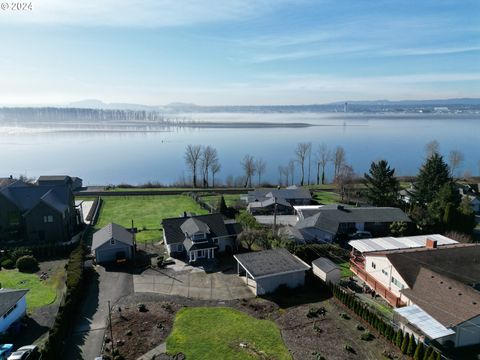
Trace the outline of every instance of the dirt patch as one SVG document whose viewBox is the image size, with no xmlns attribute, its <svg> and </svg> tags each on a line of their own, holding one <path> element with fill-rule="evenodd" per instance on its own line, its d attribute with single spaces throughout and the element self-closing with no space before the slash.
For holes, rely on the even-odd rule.
<svg viewBox="0 0 480 360">
<path fill-rule="evenodd" d="M 139 311 L 138 304 L 120 307 L 121 311 L 118 311 L 119 307 L 115 307 L 112 315 L 113 345 L 126 360 L 134 360 L 164 342 L 171 331 L 176 313 L 182 306 L 178 304 L 170 302 L 150 302 L 145 304 L 145 311 Z M 105 355 L 111 354 L 111 349 L 110 332 L 107 327 L 106 336 L 108 342 L 105 347 Z"/>
<path fill-rule="evenodd" d="M 388 342 L 374 333 L 375 338 L 369 341 L 361 340 L 361 335 L 367 330 L 358 330 L 356 325 L 367 326 L 354 318 L 340 305 L 333 298 L 318 303 L 306 304 L 286 309 L 282 316 L 277 319 L 277 323 L 281 329 L 282 336 L 294 359 L 318 359 L 322 356 L 327 359 L 380 359 L 385 358 L 382 354 L 385 350 L 395 354 L 396 358 L 401 359 L 402 354 Z M 324 308 L 326 312 L 324 316 L 319 313 L 308 318 L 307 313 L 316 313 L 312 310 Z"/>
</svg>

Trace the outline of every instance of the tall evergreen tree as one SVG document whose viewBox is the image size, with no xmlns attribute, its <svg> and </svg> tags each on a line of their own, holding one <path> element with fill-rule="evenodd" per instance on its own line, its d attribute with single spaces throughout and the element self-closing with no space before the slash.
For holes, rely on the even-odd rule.
<svg viewBox="0 0 480 360">
<path fill-rule="evenodd" d="M 421 206 L 426 206 L 433 201 L 441 188 L 444 184 L 453 182 L 450 176 L 450 172 L 449 167 L 441 155 L 435 152 L 432 156 L 428 158 L 420 170 L 415 186 L 415 193 L 414 200 Z"/>
<path fill-rule="evenodd" d="M 423 360 L 424 354 L 424 346 L 422 342 L 420 341 L 419 341 L 416 347 L 413 357 L 414 360 Z"/>
<path fill-rule="evenodd" d="M 401 347 L 401 350 L 403 354 L 407 354 L 408 346 L 410 341 L 410 337 L 409 333 L 406 333 L 403 339 Z"/>
<path fill-rule="evenodd" d="M 368 173 L 364 174 L 364 181 L 367 188 L 367 197 L 370 203 L 375 206 L 393 206 L 397 204 L 399 187 L 399 181 L 394 177 L 395 169 L 391 169 L 387 161 L 385 160 L 381 160 L 377 162 L 372 162 Z"/>
<path fill-rule="evenodd" d="M 223 194 L 219 200 L 218 206 L 218 210 L 217 211 L 223 215 L 226 216 L 228 215 L 228 209 L 224 198 L 223 196 Z"/>
<path fill-rule="evenodd" d="M 403 340 L 403 332 L 402 330 L 398 330 L 396 335 L 395 342 L 396 346 L 400 348 L 401 348 Z"/>
</svg>

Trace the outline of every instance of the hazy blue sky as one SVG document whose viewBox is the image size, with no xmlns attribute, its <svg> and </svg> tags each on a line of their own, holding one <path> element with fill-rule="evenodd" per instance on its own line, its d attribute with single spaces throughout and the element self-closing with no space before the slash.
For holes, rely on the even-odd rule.
<svg viewBox="0 0 480 360">
<path fill-rule="evenodd" d="M 480 97 L 480 0 L 374 0 L 331 1 L 285 0 L 148 0 L 138 1 L 116 0 L 32 0 L 33 11 L 0 11 L 0 104 L 56 104 L 85 99 L 95 98 L 108 102 L 127 102 L 160 105 L 175 101 L 209 104 L 298 104 L 323 103 L 340 100 L 449 98 L 454 97 Z"/>
</svg>

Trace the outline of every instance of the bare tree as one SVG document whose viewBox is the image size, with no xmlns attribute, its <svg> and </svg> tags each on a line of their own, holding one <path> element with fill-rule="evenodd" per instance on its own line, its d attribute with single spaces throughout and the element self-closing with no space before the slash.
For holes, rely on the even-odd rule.
<svg viewBox="0 0 480 360">
<path fill-rule="evenodd" d="M 322 169 L 321 182 L 321 184 L 325 184 L 325 170 L 327 163 L 331 161 L 332 159 L 331 151 L 328 148 L 326 144 L 323 143 L 319 145 L 316 156 L 317 158 L 317 185 L 320 184 L 320 168 Z"/>
<path fill-rule="evenodd" d="M 266 169 L 266 163 L 263 159 L 259 158 L 258 157 L 255 161 L 255 167 L 258 177 L 258 186 L 262 185 L 261 184 L 261 177 L 264 173 Z"/>
<path fill-rule="evenodd" d="M 278 184 L 280 187 L 283 183 L 283 177 L 285 173 L 285 168 L 282 166 L 278 166 L 279 178 Z"/>
<path fill-rule="evenodd" d="M 216 160 L 210 165 L 210 169 L 212 174 L 212 187 L 215 187 L 215 176 L 221 169 L 221 165 L 218 160 Z"/>
<path fill-rule="evenodd" d="M 449 154 L 449 162 L 451 173 L 452 178 L 464 160 L 464 156 L 463 153 L 457 150 L 451 150 Z"/>
<path fill-rule="evenodd" d="M 440 144 L 439 143 L 437 140 L 432 140 L 425 145 L 426 157 L 428 158 L 432 157 L 435 153 L 439 153 Z"/>
<path fill-rule="evenodd" d="M 297 162 L 300 164 L 301 170 L 301 177 L 300 186 L 304 186 L 305 170 L 305 161 L 311 148 L 311 143 L 298 143 L 296 148 L 295 150 L 295 154 Z"/>
<path fill-rule="evenodd" d="M 226 178 L 226 186 L 229 187 L 234 187 L 235 183 L 234 178 L 232 175 L 228 175 Z"/>
<path fill-rule="evenodd" d="M 354 172 L 353 167 L 347 164 L 343 164 L 340 168 L 336 177 L 335 181 L 338 187 L 341 197 L 342 203 L 346 197 L 348 201 L 349 199 L 350 192 L 353 182 L 355 176 Z"/>
<path fill-rule="evenodd" d="M 203 182 L 203 187 L 207 187 L 208 189 L 209 183 L 209 172 L 211 165 L 218 161 L 218 157 L 217 150 L 214 148 L 208 145 L 203 150 L 200 161 L 202 166 Z"/>
<path fill-rule="evenodd" d="M 245 174 L 245 187 L 251 187 L 251 180 L 256 171 L 254 157 L 248 154 L 246 154 L 242 162 L 242 166 L 244 170 Z"/>
<path fill-rule="evenodd" d="M 291 184 L 294 185 L 294 180 L 295 166 L 295 162 L 294 160 L 290 160 L 288 164 L 287 168 L 291 178 Z M 287 182 L 288 184 L 288 181 Z"/>
<path fill-rule="evenodd" d="M 192 179 L 193 187 L 197 187 L 197 167 L 198 169 L 199 162 L 201 155 L 201 146 L 199 145 L 188 145 L 185 152 L 185 161 L 190 170 L 192 174 Z"/>
<path fill-rule="evenodd" d="M 337 146 L 335 150 L 334 159 L 334 178 L 336 178 L 339 174 L 340 170 L 345 163 L 345 151 L 343 147 L 341 146 Z"/>
</svg>

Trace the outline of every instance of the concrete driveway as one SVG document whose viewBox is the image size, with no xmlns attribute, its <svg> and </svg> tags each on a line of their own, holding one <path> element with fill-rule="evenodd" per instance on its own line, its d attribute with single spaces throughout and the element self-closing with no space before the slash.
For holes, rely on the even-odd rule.
<svg viewBox="0 0 480 360">
<path fill-rule="evenodd" d="M 187 266 L 180 270 L 175 268 L 159 269 L 158 270 L 150 269 L 139 275 L 133 275 L 134 292 L 151 292 L 160 294 L 181 296 L 194 299 L 207 300 L 221 300 L 225 301 L 230 300 L 255 297 L 253 293 L 236 273 L 230 270 L 228 273 L 221 272 L 205 273 L 203 270 Z"/>
<path fill-rule="evenodd" d="M 108 310 L 108 301 L 110 300 L 112 307 L 121 298 L 132 293 L 133 289 L 132 275 L 125 269 L 110 269 L 107 272 L 101 265 L 96 267 L 98 276 L 91 280 L 88 285 L 83 302 L 78 314 L 73 331 L 67 340 L 66 353 L 65 359 L 93 359 L 100 355 L 104 335 L 107 324 Z"/>
</svg>

